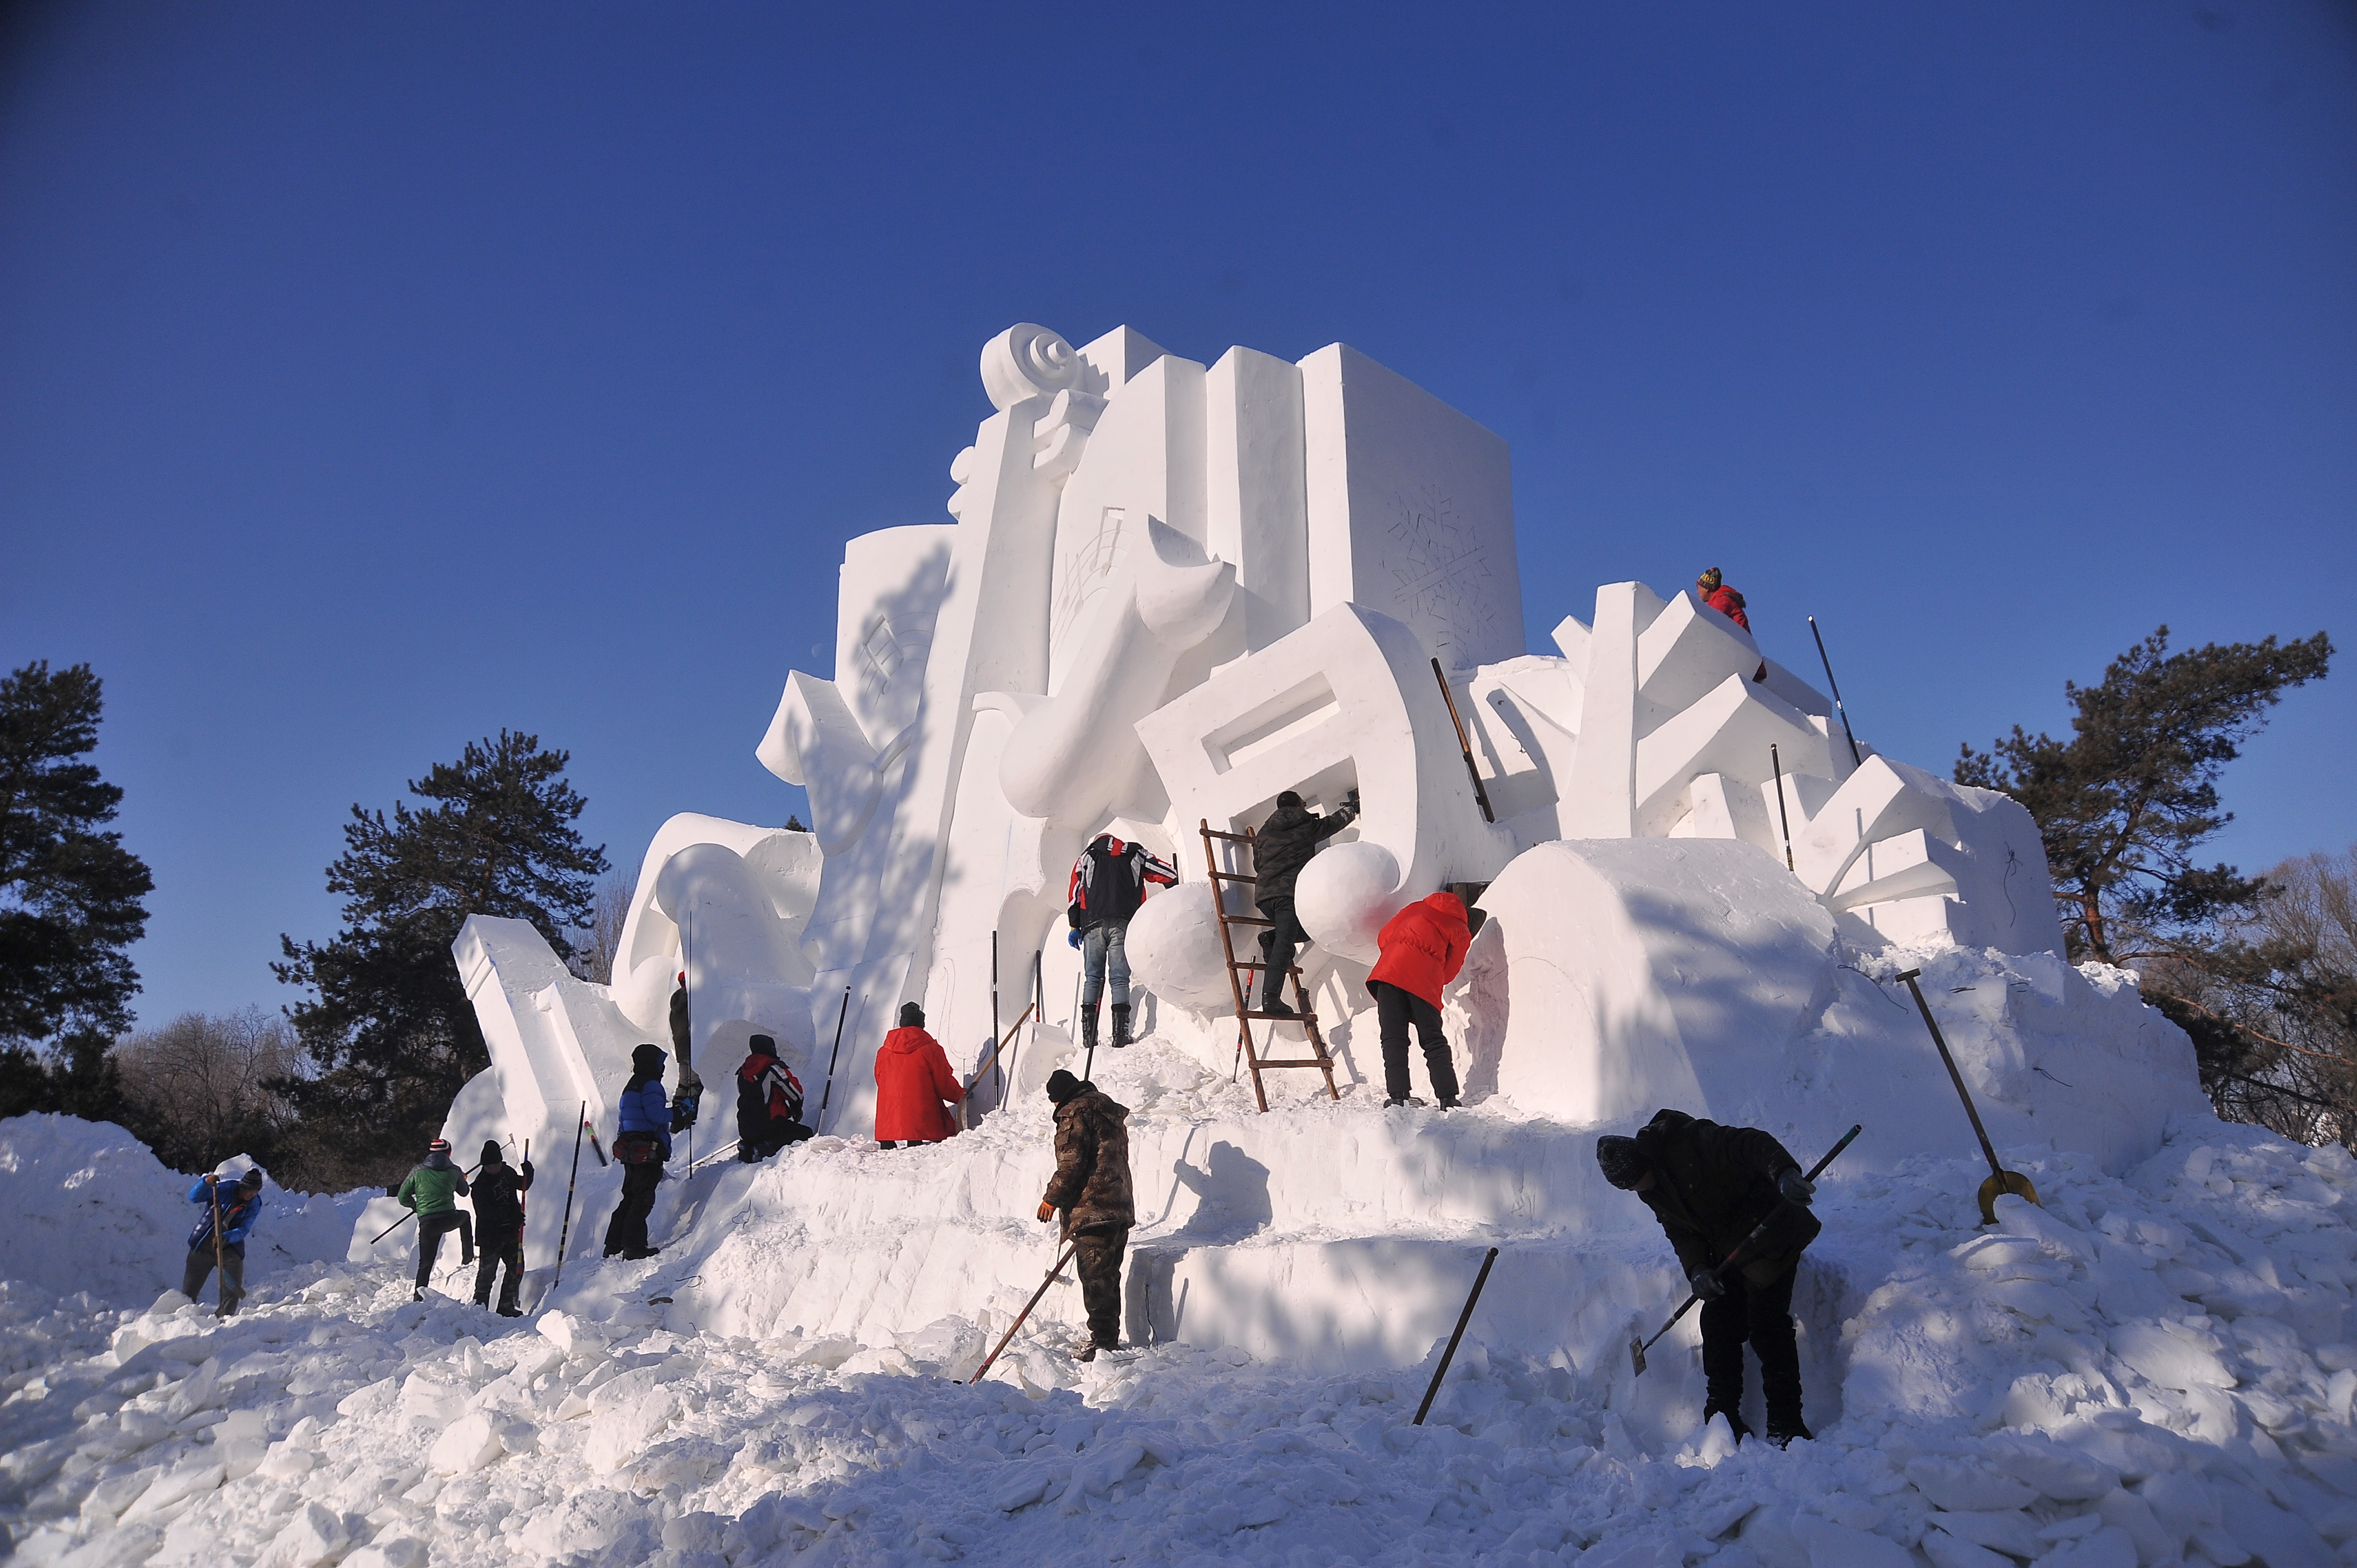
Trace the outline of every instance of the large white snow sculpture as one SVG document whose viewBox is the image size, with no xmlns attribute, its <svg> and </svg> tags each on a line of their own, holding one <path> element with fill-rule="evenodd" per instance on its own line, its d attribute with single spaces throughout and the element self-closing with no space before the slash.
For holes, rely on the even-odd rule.
<svg viewBox="0 0 2357 1568">
<path fill-rule="evenodd" d="M 1147 901 L 1129 930 L 1139 1031 L 1193 1054 L 1157 1097 L 1224 1085 L 1237 1042 L 1198 826 L 1256 826 L 1288 789 L 1329 811 L 1357 788 L 1364 813 L 1308 864 L 1296 888 L 1308 985 L 1348 1091 L 1338 1107 L 1310 1072 L 1275 1084 L 1276 1115 L 1213 1122 L 1142 1102 L 1131 1128 L 1142 1186 L 1168 1187 L 1138 1233 L 1132 1316 L 1163 1333 L 1358 1366 L 1414 1359 L 1461 1287 L 1458 1226 L 1520 1237 L 1567 1294 L 1652 1265 L 1594 1178 L 1592 1140 L 1673 1103 L 1820 1148 L 1851 1119 L 1874 1124 L 1844 1167 L 1861 1172 L 1970 1138 L 1919 1022 L 1882 983 L 1905 961 L 1923 965 L 1994 1134 L 2089 1154 L 2115 1170 L 2151 1152 L 2169 1116 L 2201 1107 L 2184 1037 L 2136 1001 L 2130 976 L 2064 965 L 2037 827 L 2018 805 L 1850 745 L 1823 695 L 1694 595 L 1608 583 L 1538 650 L 1525 641 L 1504 443 L 1398 376 L 1337 344 L 1294 364 L 1239 347 L 1205 366 L 1121 328 L 1080 347 L 1026 323 L 987 343 L 979 368 L 992 410 L 951 464 L 950 522 L 878 530 L 845 545 L 832 673 L 788 672 L 757 757 L 810 794 L 809 834 L 682 814 L 649 847 L 610 987 L 573 979 L 528 926 L 470 919 L 456 950 L 494 1061 L 451 1109 L 453 1139 L 524 1133 L 563 1153 L 582 1104 L 604 1118 L 637 1039 L 665 1041 L 673 977 L 690 972 L 697 1065 L 716 1078 L 755 1028 L 777 1036 L 817 1105 L 838 1017 L 841 1054 L 819 1144 L 785 1160 L 865 1161 L 875 1050 L 903 1002 L 918 1001 L 963 1074 L 1029 1002 L 1041 1007 L 1007 1077 L 1028 1106 L 945 1150 L 881 1155 L 836 1197 L 766 1187 L 775 1222 L 875 1238 L 856 1258 L 781 1248 L 759 1294 L 710 1309 L 756 1332 L 772 1319 L 914 1330 L 981 1285 L 1017 1287 L 1047 1150 L 1029 1122 L 1047 1068 L 1071 1058 L 1078 958 L 1063 939 L 1067 870 L 1091 836 L 1111 831 L 1178 864 L 1183 881 Z M 1469 884 L 1490 918 L 1445 1008 L 1474 1112 L 1439 1127 L 1369 1117 L 1373 1026 L 1364 983 L 1380 925 L 1410 899 Z M 1622 1305 L 1579 1304 L 1565 1354 L 1626 1345 Z M 657 1223 L 680 1223 L 743 1175 L 698 1181 Z M 709 1150 L 731 1136 L 727 1094 L 708 1095 L 697 1138 Z M 1367 1293 L 1374 1277 L 1414 1283 L 1413 1308 Z M 585 1213 L 602 1214 L 612 1171 L 585 1176 Z M 1535 1336 L 1552 1300 L 1501 1305 Z M 1452 701 L 1491 813 L 1482 813 L 1450 714 Z M 544 1202 L 533 1208 L 534 1264 L 554 1240 Z"/>
</svg>

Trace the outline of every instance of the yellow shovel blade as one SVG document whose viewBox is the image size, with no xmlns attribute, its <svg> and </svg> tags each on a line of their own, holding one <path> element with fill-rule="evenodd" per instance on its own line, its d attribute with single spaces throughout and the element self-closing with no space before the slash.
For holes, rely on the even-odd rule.
<svg viewBox="0 0 2357 1568">
<path fill-rule="evenodd" d="M 1996 1223 L 1995 1203 L 1997 1197 L 2009 1193 L 2024 1197 L 2034 1205 L 2043 1206 L 2030 1179 L 2020 1173 L 2007 1170 L 1994 1174 L 1983 1183 L 1978 1190 L 1978 1200 L 1985 1226 Z"/>
</svg>

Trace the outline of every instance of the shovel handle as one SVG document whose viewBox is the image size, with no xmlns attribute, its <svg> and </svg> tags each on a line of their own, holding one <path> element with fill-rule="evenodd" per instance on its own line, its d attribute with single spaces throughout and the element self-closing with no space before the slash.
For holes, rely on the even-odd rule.
<svg viewBox="0 0 2357 1568">
<path fill-rule="evenodd" d="M 1993 1174 L 2001 1179 L 2005 1174 L 1965 1083 L 1923 994 L 1917 983 L 1921 970 L 1905 971 L 1897 977 L 1909 987 L 1961 1100 Z"/>
</svg>

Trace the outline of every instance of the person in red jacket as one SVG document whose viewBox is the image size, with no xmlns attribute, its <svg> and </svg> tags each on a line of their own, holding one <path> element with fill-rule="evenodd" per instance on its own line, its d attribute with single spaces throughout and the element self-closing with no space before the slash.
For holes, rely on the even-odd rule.
<svg viewBox="0 0 2357 1568">
<path fill-rule="evenodd" d="M 1442 890 L 1406 907 L 1384 924 L 1378 935 L 1380 955 L 1367 983 L 1377 1004 L 1388 1107 L 1412 1103 L 1407 1059 L 1407 1026 L 1413 1019 L 1422 1048 L 1431 1086 L 1440 1108 L 1452 1109 L 1459 1104 L 1459 1088 L 1438 1009 L 1443 988 L 1459 973 L 1470 939 L 1465 905 L 1456 895 Z"/>
<path fill-rule="evenodd" d="M 899 1026 L 888 1035 L 874 1063 L 877 1090 L 875 1137 L 885 1147 L 939 1142 L 952 1136 L 957 1130 L 947 1107 L 960 1101 L 963 1095 L 942 1047 L 925 1029 L 922 1008 L 913 1001 L 901 1005 Z"/>
<path fill-rule="evenodd" d="M 1697 579 L 1695 588 L 1697 596 L 1706 606 L 1725 615 L 1749 633 L 1751 629 L 1746 610 L 1745 596 L 1724 583 L 1720 569 L 1715 566 L 1706 570 Z M 1751 679 L 1756 683 L 1764 682 L 1769 671 L 1764 657 Z"/>
</svg>

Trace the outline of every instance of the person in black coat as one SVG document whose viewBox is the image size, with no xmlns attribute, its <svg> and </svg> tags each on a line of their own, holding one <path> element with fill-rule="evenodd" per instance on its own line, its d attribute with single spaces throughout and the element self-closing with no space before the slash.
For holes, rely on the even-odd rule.
<svg viewBox="0 0 2357 1568">
<path fill-rule="evenodd" d="M 778 1057 L 773 1036 L 756 1034 L 748 1040 L 748 1055 L 737 1070 L 738 1160 L 749 1164 L 764 1160 L 790 1144 L 813 1137 L 813 1130 L 802 1122 L 804 1102 L 801 1083 Z"/>
<path fill-rule="evenodd" d="M 479 1257 L 474 1293 L 475 1305 L 489 1306 L 493 1283 L 503 1263 L 506 1270 L 497 1310 L 500 1316 L 520 1316 L 519 1294 L 524 1264 L 522 1249 L 525 1218 L 522 1194 L 533 1185 L 533 1163 L 523 1159 L 519 1169 L 506 1165 L 500 1142 L 487 1139 L 482 1148 L 481 1164 L 471 1186 Z"/>
<path fill-rule="evenodd" d="M 1744 1389 L 1743 1347 L 1748 1340 L 1760 1362 L 1768 1440 L 1780 1447 L 1812 1435 L 1804 1423 L 1796 1337 L 1790 1309 L 1799 1254 L 1823 1229 L 1809 1209 L 1814 1191 L 1798 1162 L 1773 1135 L 1760 1129 L 1725 1126 L 1664 1108 L 1633 1137 L 1608 1135 L 1598 1140 L 1598 1163 L 1610 1185 L 1637 1194 L 1662 1224 L 1702 1305 L 1703 1360 L 1707 1390 L 1705 1416 L 1724 1414 L 1738 1440 L 1751 1435 L 1739 1412 Z M 1728 1270 L 1722 1267 L 1763 1219 L 1770 1220 L 1767 1234 Z"/>
<path fill-rule="evenodd" d="M 1255 832 L 1254 845 L 1254 902 L 1272 927 L 1259 938 L 1265 961 L 1260 1011 L 1290 1016 L 1293 1010 L 1283 999 L 1283 986 L 1299 946 L 1310 940 L 1295 914 L 1294 893 L 1297 875 L 1321 843 L 1350 825 L 1359 814 L 1359 791 L 1351 789 L 1338 811 L 1324 817 L 1308 812 L 1299 793 L 1288 789 L 1278 796 L 1275 810 Z"/>
</svg>

